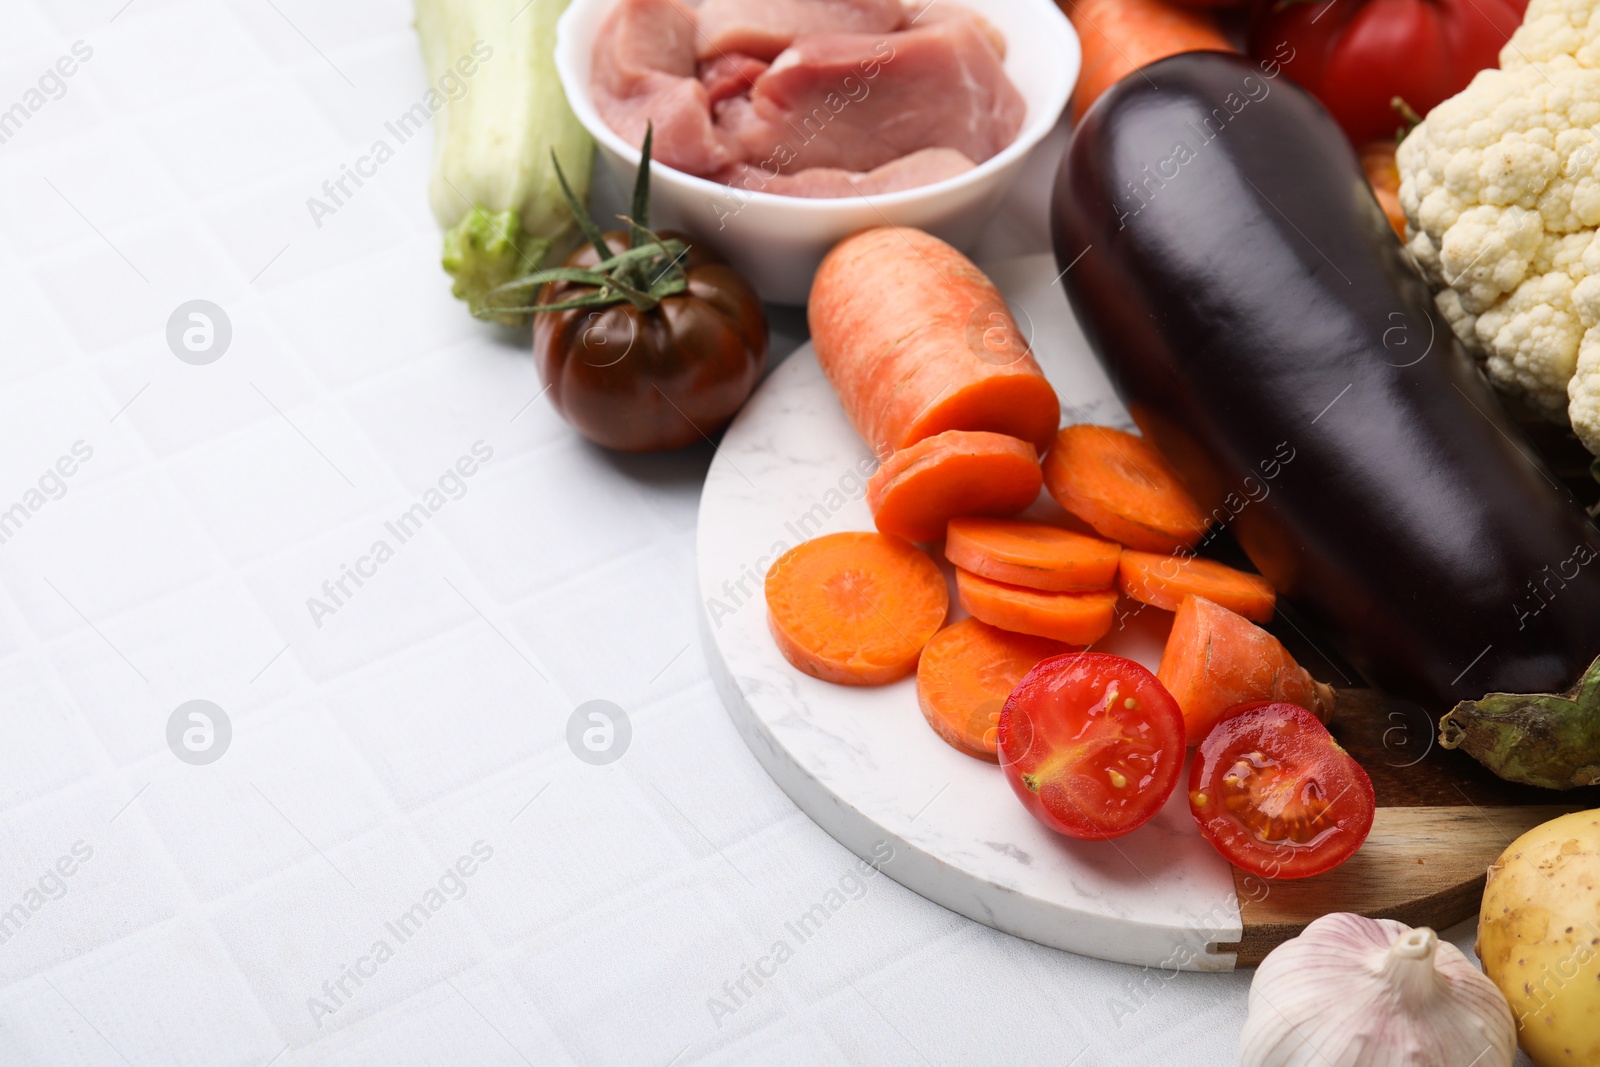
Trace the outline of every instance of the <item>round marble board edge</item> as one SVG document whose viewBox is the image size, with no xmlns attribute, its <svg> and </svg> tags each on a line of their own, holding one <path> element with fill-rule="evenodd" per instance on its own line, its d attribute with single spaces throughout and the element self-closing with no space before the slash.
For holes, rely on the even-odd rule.
<svg viewBox="0 0 1600 1067">
<path fill-rule="evenodd" d="M 1020 806 L 994 765 L 961 754 L 942 741 L 922 720 L 912 678 L 881 688 L 839 687 L 799 673 L 784 660 L 768 634 L 760 581 L 773 558 L 789 546 L 823 533 L 874 528 L 862 491 L 875 461 L 850 425 L 807 344 L 764 381 L 721 441 L 703 490 L 696 538 L 703 646 L 719 691 L 742 737 L 782 790 L 832 837 L 915 892 L 978 922 L 1046 945 L 1120 962 L 1198 970 L 1230 970 L 1236 958 L 1215 948 L 1240 941 L 1242 922 L 1231 869 L 1196 832 L 1181 789 L 1151 823 L 1115 842 L 1077 842 L 1047 830 Z M 1090 351 L 1060 291 L 1053 257 L 1038 255 L 1003 262 L 989 269 L 1063 401 L 1066 421 L 1132 426 Z M 1133 627 L 1098 646 L 1155 666 L 1162 635 Z M 1056 506 L 1043 495 L 1035 510 L 1046 515 Z M 952 588 L 952 619 L 961 616 Z"/>
</svg>

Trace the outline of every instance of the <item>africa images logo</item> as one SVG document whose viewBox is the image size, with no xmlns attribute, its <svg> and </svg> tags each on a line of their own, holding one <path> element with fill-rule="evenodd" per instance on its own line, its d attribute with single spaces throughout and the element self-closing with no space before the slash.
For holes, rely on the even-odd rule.
<svg viewBox="0 0 1600 1067">
<path fill-rule="evenodd" d="M 223 756 L 231 744 L 232 731 L 230 718 L 220 706 L 208 700 L 190 700 L 178 706 L 169 717 L 166 730 L 168 747 L 178 759 L 191 765 L 202 766 L 215 762 Z"/>
<path fill-rule="evenodd" d="M 166 328 L 166 337 L 169 348 L 178 359 L 191 365 L 202 366 L 214 363 L 224 355 L 231 344 L 232 332 L 231 321 L 223 309 L 212 301 L 195 299 L 178 306 L 169 317 Z"/>
</svg>

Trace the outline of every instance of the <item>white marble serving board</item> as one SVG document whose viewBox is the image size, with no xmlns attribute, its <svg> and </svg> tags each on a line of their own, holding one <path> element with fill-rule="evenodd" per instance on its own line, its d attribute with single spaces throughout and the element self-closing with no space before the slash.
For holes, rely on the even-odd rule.
<svg viewBox="0 0 1600 1067">
<path fill-rule="evenodd" d="M 872 689 L 832 685 L 802 674 L 785 662 L 768 633 L 760 582 L 775 556 L 802 540 L 829 532 L 874 528 L 862 491 L 874 464 L 806 344 L 768 377 L 727 432 L 708 474 L 700 507 L 697 544 L 703 643 L 711 671 L 736 726 L 765 769 L 803 811 L 853 852 L 872 863 L 894 850 L 882 869 L 906 887 L 979 922 L 1047 945 L 1120 962 L 1197 970 L 1231 970 L 1234 956 L 1211 948 L 1240 939 L 1241 921 L 1230 868 L 1200 836 L 1179 789 L 1159 816 L 1130 835 L 1110 842 L 1080 842 L 1057 835 L 1036 822 L 1015 798 L 996 765 L 959 754 L 928 728 L 918 708 L 914 678 Z M 1063 401 L 1064 421 L 1131 425 L 1070 314 L 1051 256 L 1012 259 L 989 269 Z M 1161 613 L 1148 613 L 1098 646 L 1154 666 L 1159 657 Z M 951 586 L 952 620 L 962 615 Z M 1042 494 L 1038 512 L 1057 507 Z"/>
</svg>

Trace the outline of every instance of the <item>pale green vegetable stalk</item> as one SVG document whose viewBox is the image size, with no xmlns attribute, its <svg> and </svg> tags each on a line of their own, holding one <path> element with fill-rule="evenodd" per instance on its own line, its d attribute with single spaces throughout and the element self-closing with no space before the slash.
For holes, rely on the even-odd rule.
<svg viewBox="0 0 1600 1067">
<path fill-rule="evenodd" d="M 415 0 L 416 24 L 431 84 L 438 84 L 462 57 L 482 53 L 485 44 L 493 51 L 467 83 L 467 91 L 448 102 L 436 118 L 435 147 L 429 194 L 432 211 L 444 231 L 442 266 L 454 278 L 453 293 L 477 311 L 490 290 L 534 271 L 574 227 L 556 177 L 552 154 L 559 159 L 573 191 L 581 201 L 588 195 L 594 144 L 569 107 L 554 65 L 556 23 L 569 0 Z M 525 314 L 494 316 L 510 326 L 525 323 Z"/>
</svg>

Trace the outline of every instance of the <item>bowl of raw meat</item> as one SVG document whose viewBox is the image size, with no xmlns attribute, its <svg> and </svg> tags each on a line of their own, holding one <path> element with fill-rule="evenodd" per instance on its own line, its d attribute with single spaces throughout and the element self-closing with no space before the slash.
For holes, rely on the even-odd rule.
<svg viewBox="0 0 1600 1067">
<path fill-rule="evenodd" d="M 821 257 L 840 239 L 862 228 L 890 223 L 928 230 L 960 248 L 971 246 L 1011 185 L 1028 154 L 1055 125 L 1076 81 L 1081 61 L 1077 36 L 1051 0 L 677 0 L 574 0 L 557 25 L 556 64 L 568 101 L 624 189 L 631 188 L 647 123 L 652 129 L 652 224 L 686 231 L 730 260 L 770 302 L 803 304 Z"/>
</svg>

